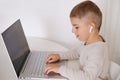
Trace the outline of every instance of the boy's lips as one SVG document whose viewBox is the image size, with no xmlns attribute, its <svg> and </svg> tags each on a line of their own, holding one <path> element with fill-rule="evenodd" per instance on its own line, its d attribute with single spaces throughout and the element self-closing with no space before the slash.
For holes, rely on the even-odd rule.
<svg viewBox="0 0 120 80">
<path fill-rule="evenodd" d="M 78 36 L 80 35 L 76 35 L 76 38 L 80 37 Z"/>
</svg>

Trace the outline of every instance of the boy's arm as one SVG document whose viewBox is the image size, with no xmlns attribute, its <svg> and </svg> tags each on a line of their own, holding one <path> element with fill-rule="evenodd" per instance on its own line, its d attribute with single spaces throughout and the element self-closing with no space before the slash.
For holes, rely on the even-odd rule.
<svg viewBox="0 0 120 80">
<path fill-rule="evenodd" d="M 104 58 L 103 60 L 104 56 L 104 53 L 100 54 L 98 53 L 100 52 L 94 52 L 92 53 L 91 51 L 92 55 L 90 56 L 89 57 L 85 64 L 82 68 L 76 69 L 68 68 L 68 66 L 64 66 L 66 65 L 60 67 L 59 72 L 60 74 L 70 79 L 75 80 L 96 80 L 96 78 L 98 78 L 103 68 Z M 99 54 L 96 54 L 97 53 Z"/>
<path fill-rule="evenodd" d="M 76 49 L 70 50 L 66 52 L 59 53 L 60 56 L 60 60 L 71 59 L 79 59 L 79 55 L 80 57 L 79 53 L 79 49 L 77 47 Z"/>
</svg>

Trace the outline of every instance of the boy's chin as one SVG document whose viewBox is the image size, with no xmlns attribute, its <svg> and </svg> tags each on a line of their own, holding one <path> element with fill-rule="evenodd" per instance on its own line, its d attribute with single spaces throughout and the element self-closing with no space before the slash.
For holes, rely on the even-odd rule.
<svg viewBox="0 0 120 80">
<path fill-rule="evenodd" d="M 81 44 L 85 44 L 87 42 L 85 41 L 81 41 L 79 40 Z"/>
<path fill-rule="evenodd" d="M 85 40 L 84 40 L 77 38 L 80 42 L 80 43 L 84 43 L 83 44 L 87 41 Z"/>
<path fill-rule="evenodd" d="M 80 38 L 77 38 L 78 40 L 83 42 L 87 40 L 85 40 Z"/>
</svg>

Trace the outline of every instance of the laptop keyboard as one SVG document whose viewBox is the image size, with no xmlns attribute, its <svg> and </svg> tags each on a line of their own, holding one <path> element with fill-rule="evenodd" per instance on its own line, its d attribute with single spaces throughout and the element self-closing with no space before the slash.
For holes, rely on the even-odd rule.
<svg viewBox="0 0 120 80">
<path fill-rule="evenodd" d="M 35 56 L 36 58 L 34 62 L 33 68 L 31 72 L 32 75 L 38 75 L 43 76 L 44 74 L 44 69 L 46 61 L 47 54 L 40 54 Z"/>
<path fill-rule="evenodd" d="M 34 76 L 39 77 L 37 76 L 42 77 L 46 76 L 44 74 L 44 69 L 46 64 L 46 60 L 48 55 L 48 53 L 43 52 L 39 53 L 31 53 L 28 58 L 27 61 L 27 65 L 26 63 L 22 72 L 23 74 L 24 72 L 24 76 L 32 76 L 30 77 Z"/>
<path fill-rule="evenodd" d="M 36 79 L 37 80 L 38 79 L 43 80 L 43 79 L 47 80 L 49 78 L 51 80 L 58 80 L 56 79 L 60 80 L 63 79 L 64 80 L 68 80 L 64 77 L 60 76 L 52 77 L 48 77 L 48 76 L 44 74 L 44 69 L 46 64 L 46 60 L 48 55 L 50 52 L 43 52 L 37 53 L 39 52 L 35 53 L 37 52 L 33 53 L 30 53 L 24 65 L 24 67 L 23 67 L 19 77 L 21 79 L 26 79 L 24 80 L 32 79 Z M 61 62 L 58 64 L 63 65 L 67 64 L 65 63 L 67 62 Z"/>
</svg>

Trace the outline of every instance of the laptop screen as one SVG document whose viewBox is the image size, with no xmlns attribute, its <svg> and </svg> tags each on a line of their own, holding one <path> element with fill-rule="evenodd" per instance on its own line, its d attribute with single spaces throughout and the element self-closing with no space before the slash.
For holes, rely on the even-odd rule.
<svg viewBox="0 0 120 80">
<path fill-rule="evenodd" d="M 9 28 L 2 33 L 2 36 L 7 49 L 10 57 L 12 61 L 14 67 L 17 74 L 18 77 L 19 75 L 21 70 L 24 64 L 24 62 L 25 62 L 28 55 L 30 51 L 29 47 L 28 46 L 27 40 L 26 40 L 22 26 L 20 20 L 17 20 L 16 22 L 12 24 Z"/>
</svg>

